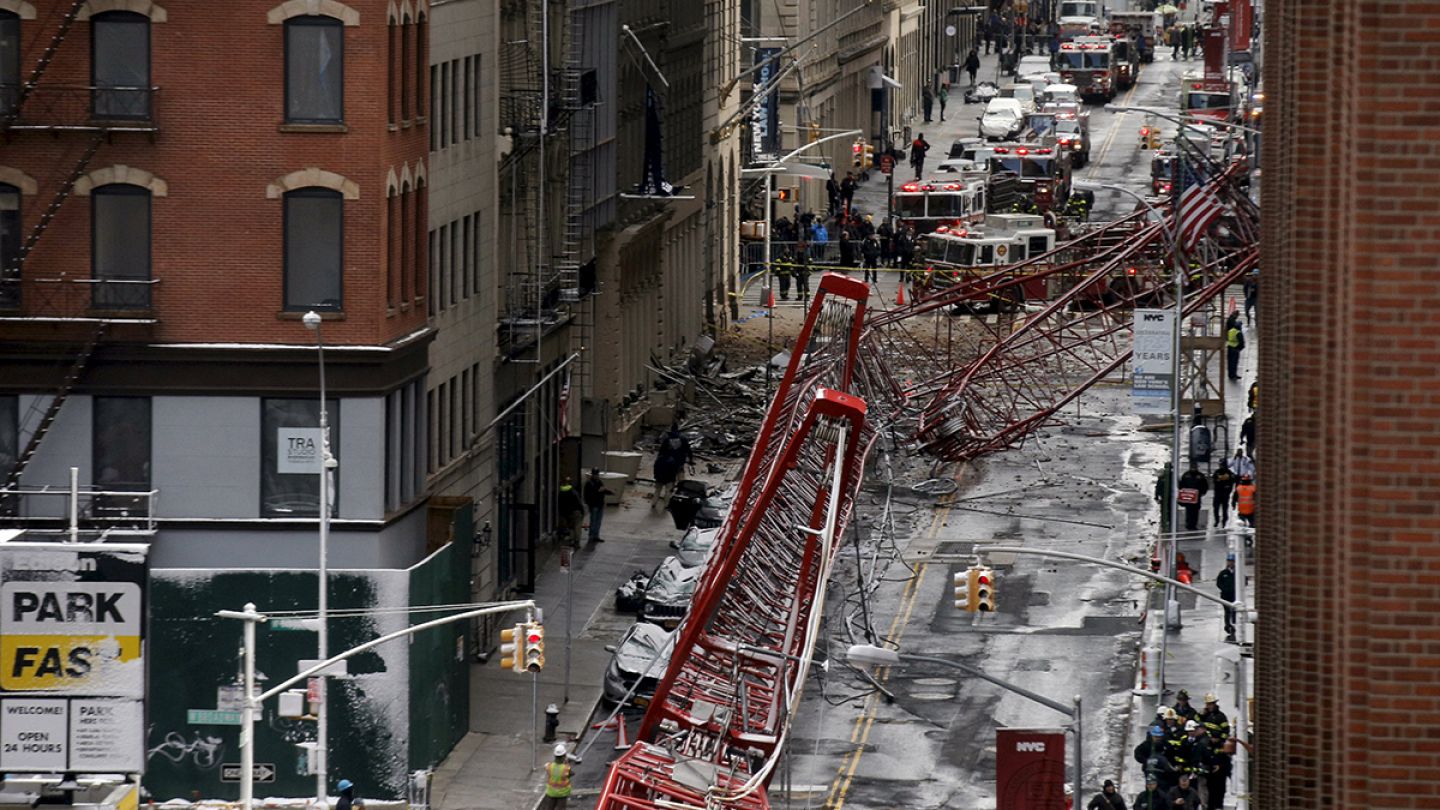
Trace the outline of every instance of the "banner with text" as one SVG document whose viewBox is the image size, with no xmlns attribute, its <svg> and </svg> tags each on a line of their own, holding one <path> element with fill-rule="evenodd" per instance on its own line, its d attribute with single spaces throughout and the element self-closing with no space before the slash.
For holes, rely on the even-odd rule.
<svg viewBox="0 0 1440 810">
<path fill-rule="evenodd" d="M 13 543 L 0 546 L 0 771 L 63 772 L 143 772 L 144 765 L 143 739 L 145 680 L 144 645 L 145 627 L 146 545 L 126 545 Z"/>
<path fill-rule="evenodd" d="M 1174 411 L 1175 359 L 1174 354 L 1174 310 L 1138 309 L 1134 310 L 1132 364 L 1132 403 L 1136 412 L 1143 414 L 1168 414 Z"/>
<path fill-rule="evenodd" d="M 996 730 L 996 810 L 1055 810 L 1064 807 L 1064 786 L 1067 781 L 1065 759 L 1065 732 L 1058 729 L 1025 729 L 1001 728 Z"/>
</svg>

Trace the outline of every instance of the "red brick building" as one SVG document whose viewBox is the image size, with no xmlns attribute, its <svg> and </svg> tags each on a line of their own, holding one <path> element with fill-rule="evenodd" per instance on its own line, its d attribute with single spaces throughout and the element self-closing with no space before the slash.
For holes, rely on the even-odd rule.
<svg viewBox="0 0 1440 810">
<path fill-rule="evenodd" d="M 1440 801 L 1440 479 L 1440 266 L 1440 178 L 1435 131 L 1440 115 L 1440 2 L 1335 2 L 1331 0 L 1267 0 L 1263 18 L 1265 47 L 1264 256 L 1259 308 L 1261 333 L 1258 574 L 1261 595 L 1257 642 L 1256 803 L 1263 810 L 1309 807 L 1440 808 Z"/>
<path fill-rule="evenodd" d="M 340 469 L 338 518 L 357 537 L 339 553 L 355 565 L 394 563 L 423 542 L 424 382 L 431 331 L 427 325 L 427 12 L 423 0 L 295 0 L 173 5 L 142 0 L 0 0 L 0 313 L 0 461 L 10 473 L 56 393 L 64 404 L 19 482 L 29 486 L 63 483 L 65 467 L 80 466 L 82 483 L 166 492 L 152 512 L 182 534 L 205 520 L 208 540 L 160 531 L 158 564 L 196 564 L 225 546 L 216 529 L 263 530 L 285 549 L 289 532 L 313 532 L 315 479 L 276 462 L 275 430 L 299 429 L 318 393 L 315 335 L 299 322 L 307 310 L 321 311 Z M 147 422 L 127 441 L 102 425 L 102 412 Z M 82 364 L 76 385 L 66 391 L 65 375 Z"/>
</svg>

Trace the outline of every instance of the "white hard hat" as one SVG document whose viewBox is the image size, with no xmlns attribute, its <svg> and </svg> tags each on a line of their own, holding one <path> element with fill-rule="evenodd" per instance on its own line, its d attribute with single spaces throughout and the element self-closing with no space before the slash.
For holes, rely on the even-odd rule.
<svg viewBox="0 0 1440 810">
<path fill-rule="evenodd" d="M 556 745 L 553 752 L 555 757 L 559 758 L 565 756 L 567 752 L 566 746 L 562 743 Z"/>
</svg>

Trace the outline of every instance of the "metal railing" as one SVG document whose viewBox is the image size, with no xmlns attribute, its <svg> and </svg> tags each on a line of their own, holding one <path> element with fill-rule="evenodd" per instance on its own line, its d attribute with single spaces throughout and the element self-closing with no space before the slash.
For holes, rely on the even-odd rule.
<svg viewBox="0 0 1440 810">
<path fill-rule="evenodd" d="M 152 288 L 159 283 L 159 279 L 99 278 L 61 277 L 55 278 L 0 278 L 0 309 L 18 309 L 22 302 L 22 286 L 31 288 L 34 295 L 27 310 L 33 315 L 64 317 L 82 317 L 100 311 L 116 317 L 148 318 L 153 304 Z M 127 311 L 135 314 L 126 316 Z"/>
<path fill-rule="evenodd" d="M 128 86 L 61 85 L 44 84 L 36 87 L 30 92 L 10 129 L 20 131 L 116 131 L 153 132 L 159 130 L 155 115 L 155 102 L 159 87 Z M 0 85 L 0 113 L 10 113 L 19 96 L 19 85 Z"/>
<path fill-rule="evenodd" d="M 156 531 L 155 513 L 159 490 L 116 490 L 62 486 L 22 487 L 0 488 L 0 525 L 26 529 L 28 533 L 94 537 L 98 536 L 152 534 Z"/>
</svg>

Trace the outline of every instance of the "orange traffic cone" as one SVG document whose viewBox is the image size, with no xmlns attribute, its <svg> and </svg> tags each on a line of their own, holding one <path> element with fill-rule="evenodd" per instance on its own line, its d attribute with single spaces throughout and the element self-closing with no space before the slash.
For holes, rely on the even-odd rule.
<svg viewBox="0 0 1440 810">
<path fill-rule="evenodd" d="M 774 287 L 767 287 L 767 302 L 766 304 L 767 308 L 773 309 L 776 305 L 775 300 Z"/>
<path fill-rule="evenodd" d="M 1230 296 L 1227 314 L 1228 315 L 1236 313 L 1238 310 L 1238 306 L 1236 300 L 1233 296 Z"/>
<path fill-rule="evenodd" d="M 904 282 L 902 279 L 897 286 L 896 306 L 905 306 Z"/>
<path fill-rule="evenodd" d="M 624 716 L 618 716 L 615 718 L 617 725 L 617 741 L 614 750 L 625 750 L 632 747 L 628 737 L 627 725 Z"/>
</svg>

